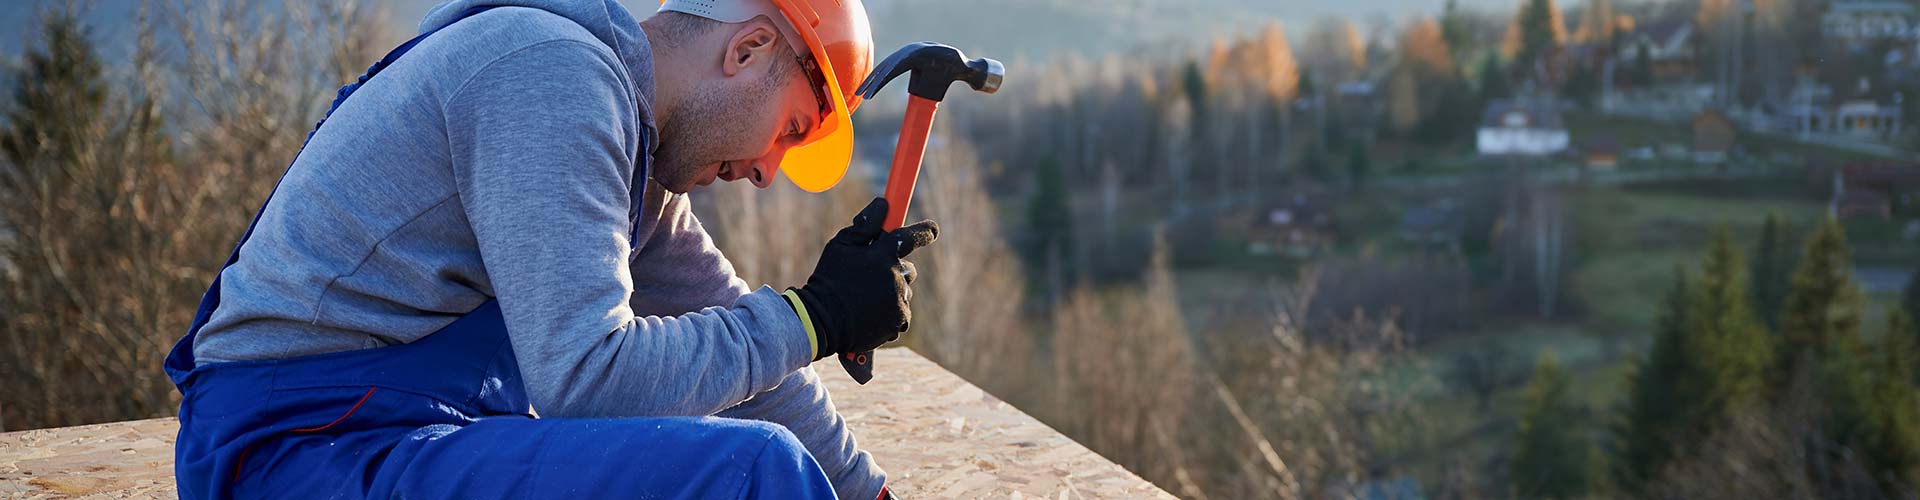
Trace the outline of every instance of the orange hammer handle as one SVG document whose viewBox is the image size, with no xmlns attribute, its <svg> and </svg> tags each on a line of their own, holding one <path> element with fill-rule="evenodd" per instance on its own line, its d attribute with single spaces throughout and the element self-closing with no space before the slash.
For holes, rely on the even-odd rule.
<svg viewBox="0 0 1920 500">
<path fill-rule="evenodd" d="M 888 203 L 888 212 L 883 222 L 883 229 L 891 231 L 900 227 L 904 224 L 908 207 L 911 201 L 930 131 L 940 101 L 910 95 L 907 109 L 887 180 L 884 196 Z"/>
<path fill-rule="evenodd" d="M 908 105 L 885 188 L 884 196 L 888 203 L 888 212 L 882 222 L 884 231 L 893 231 L 903 225 L 919 172 L 930 130 L 939 102 L 910 94 Z M 857 353 L 842 353 L 839 357 L 842 365 L 857 383 L 865 385 L 872 377 L 873 369 L 872 351 Z"/>
</svg>

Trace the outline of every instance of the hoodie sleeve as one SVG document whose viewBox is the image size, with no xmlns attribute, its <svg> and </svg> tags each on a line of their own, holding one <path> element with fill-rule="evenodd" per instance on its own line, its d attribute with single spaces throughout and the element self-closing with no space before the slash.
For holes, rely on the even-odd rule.
<svg viewBox="0 0 1920 500">
<path fill-rule="evenodd" d="M 635 292 L 631 300 L 634 308 L 652 314 L 675 314 L 704 307 L 732 305 L 747 289 L 690 208 L 688 195 L 672 195 L 653 187 L 644 216 L 656 221 L 633 265 Z M 792 431 L 826 472 L 840 498 L 875 499 L 886 480 L 885 472 L 874 462 L 870 454 L 857 448 L 856 440 L 811 365 L 787 375 L 778 385 L 718 414 L 724 417 L 760 420 L 779 424 Z"/>
<path fill-rule="evenodd" d="M 750 291 L 746 283 L 735 275 L 733 266 L 717 247 L 691 209 L 689 195 L 669 193 L 656 183 L 649 182 L 645 209 L 642 213 L 642 231 L 650 230 L 643 238 L 644 243 L 632 261 L 634 293 L 630 302 L 637 315 L 675 315 L 712 306 L 728 307 Z"/>
<path fill-rule="evenodd" d="M 591 417 L 714 413 L 770 388 L 811 360 L 809 342 L 796 314 L 776 292 L 766 287 L 740 297 L 728 307 L 710 307 L 683 315 L 636 317 L 627 300 L 633 290 L 629 266 L 631 190 L 640 137 L 634 92 L 605 48 L 574 40 L 553 40 L 508 52 L 481 69 L 447 97 L 445 114 L 458 192 L 535 408 L 547 416 Z"/>
</svg>

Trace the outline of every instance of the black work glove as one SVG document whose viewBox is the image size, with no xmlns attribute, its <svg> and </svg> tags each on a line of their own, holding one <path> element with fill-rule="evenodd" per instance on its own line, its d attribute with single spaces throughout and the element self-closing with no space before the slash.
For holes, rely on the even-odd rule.
<svg viewBox="0 0 1920 500">
<path fill-rule="evenodd" d="M 888 206 L 883 197 L 875 199 L 827 243 L 813 273 L 804 286 L 792 289 L 804 305 L 806 316 L 812 323 L 818 345 L 815 360 L 841 353 L 869 351 L 896 339 L 909 328 L 911 290 L 909 286 L 916 277 L 914 265 L 901 259 L 936 240 L 938 231 L 936 223 L 926 220 L 888 232 L 881 229 Z"/>
</svg>

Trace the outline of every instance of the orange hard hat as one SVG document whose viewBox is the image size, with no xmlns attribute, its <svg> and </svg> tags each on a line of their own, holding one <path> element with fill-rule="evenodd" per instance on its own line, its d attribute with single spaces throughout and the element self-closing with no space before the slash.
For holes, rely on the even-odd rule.
<svg viewBox="0 0 1920 500">
<path fill-rule="evenodd" d="M 771 2 L 800 40 L 788 40 L 797 51 L 803 43 L 825 88 L 822 93 L 830 102 L 821 122 L 801 145 L 787 149 L 778 169 L 798 187 L 810 192 L 822 192 L 836 185 L 844 175 L 851 161 L 853 149 L 853 129 L 850 115 L 861 104 L 861 97 L 853 92 L 873 69 L 871 28 L 861 0 L 664 0 L 660 11 L 676 11 L 727 23 L 743 22 L 763 13 L 765 2 Z"/>
</svg>

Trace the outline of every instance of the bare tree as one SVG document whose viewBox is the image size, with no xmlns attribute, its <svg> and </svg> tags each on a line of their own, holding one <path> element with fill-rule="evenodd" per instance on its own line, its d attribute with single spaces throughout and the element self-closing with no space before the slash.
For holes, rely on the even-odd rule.
<svg viewBox="0 0 1920 500">
<path fill-rule="evenodd" d="M 380 29 L 373 16 L 342 3 L 311 11 L 306 3 L 288 0 L 278 7 L 252 2 L 180 0 L 141 8 L 129 82 L 39 77 L 31 88 L 54 99 L 37 104 L 16 103 L 9 113 L 38 113 L 37 118 L 9 120 L 15 144 L 5 159 L 0 216 L 13 236 L 0 244 L 13 268 L 0 288 L 0 309 L 8 336 L 0 360 L 15 376 L 0 391 L 7 424 L 26 428 L 170 415 L 179 397 L 159 368 L 169 346 L 185 332 L 199 297 L 264 195 L 288 163 L 333 87 L 347 79 L 328 61 L 371 58 L 360 52 Z M 73 11 L 49 13 L 49 38 L 58 38 L 67 55 L 48 60 L 54 66 L 80 69 L 85 37 Z M 192 106 L 168 109 L 159 103 L 184 92 Z M 179 61 L 161 60 L 159 48 L 177 42 Z"/>
</svg>

